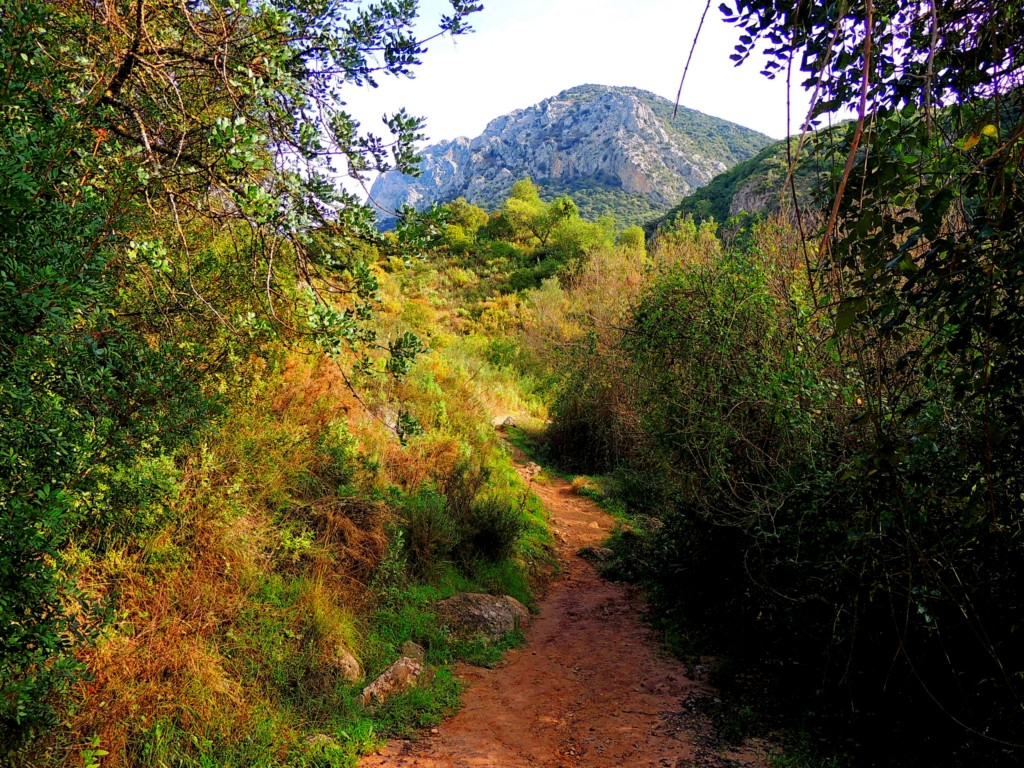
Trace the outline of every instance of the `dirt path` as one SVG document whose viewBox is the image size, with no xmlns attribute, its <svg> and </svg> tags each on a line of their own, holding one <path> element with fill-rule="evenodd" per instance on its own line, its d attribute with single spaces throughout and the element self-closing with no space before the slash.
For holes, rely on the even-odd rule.
<svg viewBox="0 0 1024 768">
<path fill-rule="evenodd" d="M 550 514 L 564 571 L 551 586 L 526 632 L 526 646 L 508 654 L 506 662 L 492 670 L 460 665 L 459 674 L 469 685 L 461 711 L 452 719 L 415 742 L 392 742 L 382 753 L 365 758 L 361 768 L 416 766 L 423 768 L 625 768 L 698 766 L 705 763 L 680 714 L 685 700 L 710 693 L 704 685 L 687 678 L 683 664 L 660 653 L 653 633 L 639 621 L 641 608 L 637 595 L 624 586 L 601 580 L 593 566 L 574 554 L 581 546 L 601 544 L 613 526 L 613 519 L 589 499 L 577 495 L 563 479 L 549 485 L 531 484 Z"/>
</svg>

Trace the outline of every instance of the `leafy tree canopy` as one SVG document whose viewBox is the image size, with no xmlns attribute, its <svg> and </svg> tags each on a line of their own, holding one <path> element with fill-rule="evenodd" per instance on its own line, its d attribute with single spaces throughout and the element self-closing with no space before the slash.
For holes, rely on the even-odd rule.
<svg viewBox="0 0 1024 768">
<path fill-rule="evenodd" d="M 68 536 L 84 537 L 99 546 L 125 527 L 131 511 L 114 505 L 139 464 L 171 451 L 212 421 L 219 391 L 226 391 L 268 333 L 314 337 L 329 351 L 373 344 L 364 322 L 371 312 L 377 284 L 367 261 L 392 243 L 376 234 L 372 214 L 330 180 L 336 174 L 411 167 L 420 121 L 401 111 L 385 119 L 388 138 L 365 134 L 343 108 L 344 90 L 390 75 L 408 75 L 426 48 L 411 30 L 418 17 L 416 0 L 361 4 L 344 0 L 188 0 L 0 1 L 0 371 L 0 742 L 10 743 L 48 721 L 50 699 L 76 671 L 70 651 L 95 628 L 98 609 L 76 593 L 63 553 Z M 452 0 L 451 13 L 440 18 L 437 34 L 462 34 L 477 3 Z M 417 345 L 404 340 L 380 345 L 387 371 L 399 373 Z M 410 224 L 400 229 L 402 247 L 431 231 Z"/>
</svg>

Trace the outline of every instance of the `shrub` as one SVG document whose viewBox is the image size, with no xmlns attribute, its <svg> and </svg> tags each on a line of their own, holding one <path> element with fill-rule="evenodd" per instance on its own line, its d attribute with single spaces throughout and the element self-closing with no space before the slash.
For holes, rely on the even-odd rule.
<svg viewBox="0 0 1024 768">
<path fill-rule="evenodd" d="M 404 538 L 408 563 L 418 575 L 428 575 L 435 572 L 445 562 L 449 561 L 461 538 L 459 529 L 448 508 L 445 497 L 429 487 L 424 487 L 404 499 L 401 510 L 404 524 Z"/>
<path fill-rule="evenodd" d="M 324 481 L 338 488 L 351 484 L 355 478 L 358 464 L 358 453 L 356 441 L 344 421 L 339 420 L 330 422 L 319 438 L 317 448 L 324 458 L 324 465 L 319 473 Z"/>
<path fill-rule="evenodd" d="M 592 334 L 574 350 L 568 364 L 569 371 L 565 385 L 558 393 L 553 408 L 554 421 L 545 436 L 546 445 L 553 458 L 567 469 L 603 473 L 630 462 L 641 451 L 644 440 L 634 398 L 635 389 L 617 354 L 599 354 L 597 334 Z"/>
<path fill-rule="evenodd" d="M 498 496 L 488 496 L 477 500 L 472 504 L 469 525 L 461 546 L 461 554 L 464 562 L 471 561 L 479 557 L 494 563 L 511 557 L 515 552 L 519 540 L 526 528 L 522 505 L 511 504 L 506 498 Z"/>
</svg>

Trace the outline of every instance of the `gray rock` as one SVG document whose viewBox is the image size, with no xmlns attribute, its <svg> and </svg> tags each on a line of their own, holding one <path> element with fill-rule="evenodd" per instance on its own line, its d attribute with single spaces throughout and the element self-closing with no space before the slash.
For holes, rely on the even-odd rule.
<svg viewBox="0 0 1024 768">
<path fill-rule="evenodd" d="M 739 186 L 730 203 L 729 212 L 730 216 L 737 216 L 744 212 L 752 214 L 762 212 L 773 208 L 777 209 L 782 184 L 787 176 L 781 175 L 772 180 L 761 175 L 755 175 Z"/>
<path fill-rule="evenodd" d="M 506 634 L 524 626 L 529 622 L 530 616 L 528 609 L 516 599 L 509 596 L 499 596 L 475 593 L 462 593 L 438 602 L 437 608 L 441 621 L 455 637 L 462 639 L 468 639 L 480 635 L 491 641 L 500 639 Z"/>
<path fill-rule="evenodd" d="M 360 698 L 360 702 L 364 707 L 373 704 L 381 704 L 394 695 L 418 686 L 424 677 L 425 667 L 422 661 L 406 657 L 402 657 L 381 674 L 377 679 L 363 689 Z"/>
<path fill-rule="evenodd" d="M 341 645 L 336 645 L 325 662 L 331 667 L 337 670 L 343 679 L 349 683 L 355 683 L 363 679 L 364 673 L 361 664 L 356 658 L 348 649 Z"/>
<path fill-rule="evenodd" d="M 425 659 L 425 649 L 420 645 L 412 641 L 407 641 L 402 644 L 400 651 L 402 656 L 422 661 Z"/>
</svg>

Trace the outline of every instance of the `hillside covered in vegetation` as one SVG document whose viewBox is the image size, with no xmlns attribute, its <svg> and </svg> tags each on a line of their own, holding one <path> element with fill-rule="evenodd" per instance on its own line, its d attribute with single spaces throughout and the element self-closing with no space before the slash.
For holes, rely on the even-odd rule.
<svg viewBox="0 0 1024 768">
<path fill-rule="evenodd" d="M 411 170 L 419 122 L 400 112 L 388 119 L 389 138 L 360 136 L 338 90 L 411 70 L 422 53 L 405 3 L 352 8 L 304 3 L 0 1 L 0 576 L 0 761 L 11 766 L 352 766 L 384 741 L 434 726 L 459 706 L 458 662 L 488 666 L 525 639 L 517 624 L 494 638 L 455 632 L 441 601 L 467 592 L 536 606 L 557 565 L 554 526 L 533 489 L 560 471 L 565 490 L 597 499 L 619 522 L 608 543 L 585 552 L 605 578 L 639 585 L 661 638 L 714 692 L 701 712 L 687 700 L 656 727 L 705 717 L 722 743 L 760 737 L 771 767 L 1018 765 L 1024 753 L 1024 542 L 1024 263 L 1022 17 L 1007 4 L 870 3 L 841 6 L 742 0 L 725 8 L 741 29 L 737 59 L 766 45 L 770 73 L 797 56 L 820 95 L 812 120 L 843 106 L 858 117 L 833 130 L 813 169 L 796 173 L 820 215 L 805 220 L 768 207 L 727 238 L 718 224 L 759 175 L 788 176 L 778 146 L 768 148 L 662 224 L 653 238 L 614 216 L 587 217 L 570 185 L 544 191 L 525 171 L 486 209 L 458 197 L 422 216 L 405 214 L 383 235 L 371 210 L 332 184 L 332 163 L 344 156 L 352 172 Z M 415 684 L 381 697 L 371 683 L 405 659 Z M 456 0 L 437 31 L 461 35 L 477 5 Z M 517 473 L 506 437 L 548 465 Z"/>
<path fill-rule="evenodd" d="M 544 415 L 540 400 L 487 362 L 489 338 L 453 331 L 440 307 L 402 272 L 430 244 L 427 230 L 380 238 L 369 212 L 324 179 L 325 164 L 342 152 L 355 169 L 403 163 L 417 123 L 400 114 L 389 122 L 397 145 L 390 158 L 366 153 L 334 97 L 339 67 L 352 82 L 374 77 L 373 52 L 384 46 L 392 73 L 405 73 L 423 49 L 407 34 L 410 16 L 391 6 L 357 18 L 307 4 L 141 1 L 128 3 L 0 2 L 2 81 L 0 85 L 0 619 L 0 764 L 18 766 L 348 765 L 382 738 L 435 720 L 455 705 L 458 687 L 448 668 L 458 658 L 490 664 L 502 647 L 456 640 L 440 630 L 433 607 L 438 599 L 459 591 L 495 592 L 532 603 L 532 588 L 550 567 L 547 524 L 491 429 L 492 412 Z M 370 710 L 359 704 L 360 691 L 415 638 L 434 674 L 429 686 Z M 472 6 L 457 3 L 440 31 L 458 35 Z"/>
<path fill-rule="evenodd" d="M 786 139 L 767 146 L 755 155 L 715 177 L 711 182 L 689 194 L 665 214 L 644 222 L 652 232 L 665 223 L 688 217 L 698 223 L 713 221 L 723 224 L 744 216 L 774 215 L 783 210 L 793 210 L 795 200 L 815 214 L 828 202 L 827 194 L 830 190 L 832 164 L 824 159 L 829 154 L 822 137 L 812 135 L 802 145 L 797 136 L 789 139 L 789 152 Z M 791 162 L 795 169 L 790 179 Z M 800 157 L 796 157 L 798 148 L 802 150 Z"/>
</svg>

